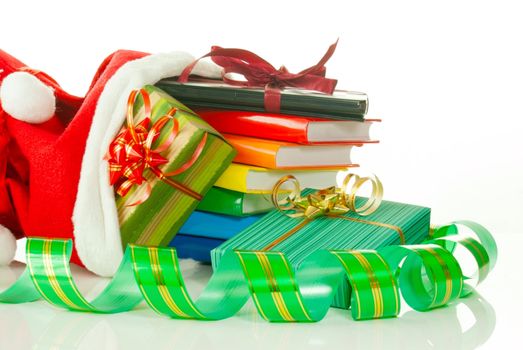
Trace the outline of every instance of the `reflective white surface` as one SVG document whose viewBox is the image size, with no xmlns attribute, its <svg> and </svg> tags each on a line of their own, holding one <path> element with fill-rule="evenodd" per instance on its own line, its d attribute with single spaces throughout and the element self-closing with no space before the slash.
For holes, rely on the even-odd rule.
<svg viewBox="0 0 523 350">
<path fill-rule="evenodd" d="M 518 298 L 522 295 L 522 281 L 511 276 L 519 276 L 516 248 L 523 245 L 523 239 L 515 234 L 498 237 L 500 255 L 496 269 L 479 288 L 479 293 L 444 308 L 423 313 L 414 311 L 403 305 L 403 312 L 399 318 L 370 321 L 353 321 L 346 310 L 332 309 L 324 320 L 313 324 L 270 324 L 261 319 L 252 304 L 248 304 L 239 314 L 227 320 L 211 322 L 172 320 L 156 314 L 143 304 L 131 312 L 111 315 L 101 315 L 71 312 L 55 308 L 42 301 L 17 305 L 0 304 L 0 349 L 221 349 L 244 349 L 248 346 L 253 349 L 332 349 L 343 348 L 382 349 L 473 349 L 482 345 L 487 348 L 503 345 L 513 347 L 519 316 L 523 311 Z M 211 273 L 209 266 L 203 266 L 189 260 L 183 260 L 182 267 L 189 290 L 195 296 L 202 289 Z M 74 274 L 81 291 L 93 298 L 106 284 L 107 280 L 93 276 L 81 269 L 75 267 Z M 2 289 L 14 281 L 24 266 L 18 265 L 0 269 L 0 285 Z"/>
</svg>

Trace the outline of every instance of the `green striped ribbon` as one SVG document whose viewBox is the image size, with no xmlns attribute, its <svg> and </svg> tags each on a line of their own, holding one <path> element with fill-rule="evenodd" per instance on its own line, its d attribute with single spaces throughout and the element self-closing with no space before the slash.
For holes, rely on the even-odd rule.
<svg viewBox="0 0 523 350">
<path fill-rule="evenodd" d="M 274 251 L 228 251 L 199 298 L 195 301 L 190 297 L 181 274 L 175 249 L 129 245 L 120 267 L 114 278 L 100 295 L 90 302 L 83 297 L 72 278 L 69 266 L 72 242 L 68 240 L 29 238 L 27 244 L 27 269 L 10 288 L 0 294 L 0 302 L 9 303 L 29 302 L 41 298 L 56 306 L 74 311 L 113 313 L 131 310 L 143 300 L 157 313 L 178 319 L 219 320 L 235 315 L 251 297 L 261 317 L 271 322 L 313 322 L 321 320 L 327 312 L 343 275 L 346 275 L 351 286 L 351 314 L 355 320 L 395 317 L 400 311 L 400 294 L 413 309 L 423 311 L 439 307 L 469 294 L 476 285 L 483 280 L 495 265 L 497 250 L 493 237 L 482 225 L 468 221 L 459 221 L 435 228 L 431 240 L 419 245 L 388 246 L 377 250 L 318 250 L 304 260 L 295 273 L 285 255 Z M 465 276 L 455 256 L 459 244 L 476 260 L 477 268 L 475 276 Z M 458 232 L 461 227 L 467 227 L 476 237 L 471 237 Z"/>
</svg>

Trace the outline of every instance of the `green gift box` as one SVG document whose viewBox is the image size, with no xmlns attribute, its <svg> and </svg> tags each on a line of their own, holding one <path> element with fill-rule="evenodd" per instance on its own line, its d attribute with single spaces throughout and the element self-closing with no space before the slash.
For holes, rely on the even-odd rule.
<svg viewBox="0 0 523 350">
<path fill-rule="evenodd" d="M 167 162 L 156 167 L 166 176 L 164 180 L 150 168 L 145 167 L 142 174 L 145 181 L 140 184 L 134 184 L 124 196 L 117 195 L 117 206 L 123 247 L 130 243 L 154 246 L 167 246 L 196 207 L 201 199 L 212 186 L 230 164 L 235 155 L 235 149 L 225 141 L 220 134 L 188 108 L 172 97 L 156 87 L 147 85 L 142 90 L 143 94 L 137 94 L 133 107 L 133 124 L 138 131 L 141 123 L 146 117 L 146 103 L 144 103 L 144 96 L 150 100 L 150 115 L 149 132 L 157 132 L 158 134 L 150 148 L 160 150 L 158 154 Z M 171 119 L 165 117 L 174 107 L 176 110 Z M 170 119 L 155 130 L 155 123 L 159 125 L 162 120 Z M 122 127 L 122 134 L 129 130 L 129 124 Z M 185 170 L 175 175 L 176 170 Z M 121 180 L 115 187 L 121 186 Z M 189 163 L 189 168 L 182 169 Z"/>
<path fill-rule="evenodd" d="M 305 258 L 315 251 L 323 249 L 376 249 L 384 246 L 404 243 L 409 244 L 421 243 L 428 236 L 430 223 L 430 209 L 425 207 L 388 201 L 383 201 L 378 209 L 369 216 L 360 216 L 351 212 L 335 217 L 322 216 L 311 221 L 299 230 L 295 228 L 302 222 L 304 218 L 292 218 L 278 211 L 274 210 L 229 240 L 220 245 L 210 253 L 214 270 L 219 264 L 221 258 L 226 251 L 234 249 L 247 250 L 265 250 L 278 251 L 284 253 L 293 267 L 297 269 Z M 345 276 L 345 282 L 341 283 L 331 306 L 348 309 L 350 305 L 350 287 Z M 287 235 L 294 230 L 297 230 L 289 236 Z"/>
</svg>

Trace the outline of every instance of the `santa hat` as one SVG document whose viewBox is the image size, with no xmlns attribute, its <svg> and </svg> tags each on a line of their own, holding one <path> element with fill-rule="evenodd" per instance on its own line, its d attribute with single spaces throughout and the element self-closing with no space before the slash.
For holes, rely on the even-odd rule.
<svg viewBox="0 0 523 350">
<path fill-rule="evenodd" d="M 56 238 L 73 238 L 75 245 L 72 261 L 83 265 L 94 273 L 104 276 L 112 276 L 123 258 L 117 212 L 113 189 L 109 183 L 107 162 L 103 159 L 110 144 L 124 123 L 127 98 L 132 90 L 147 84 L 153 84 L 164 78 L 179 75 L 184 68 L 193 61 L 193 57 L 183 52 L 151 55 L 132 51 L 117 51 L 104 60 L 97 72 L 85 97 L 77 97 L 66 93 L 52 78 L 41 72 L 28 68 L 20 61 L 0 50 L 0 264 L 9 262 L 14 254 L 14 237 L 33 236 Z M 206 61 L 196 67 L 194 73 L 202 76 L 219 77 L 222 71 L 216 66 Z"/>
</svg>

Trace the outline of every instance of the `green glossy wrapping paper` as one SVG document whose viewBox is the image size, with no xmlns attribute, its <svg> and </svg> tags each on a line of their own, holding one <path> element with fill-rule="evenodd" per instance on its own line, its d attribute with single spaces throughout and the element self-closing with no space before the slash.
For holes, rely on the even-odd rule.
<svg viewBox="0 0 523 350">
<path fill-rule="evenodd" d="M 174 141 L 162 154 L 169 162 L 161 167 L 163 172 L 168 173 L 178 168 L 190 159 L 206 133 L 207 139 L 201 155 L 189 169 L 171 178 L 201 195 L 205 194 L 230 164 L 235 154 L 235 150 L 222 138 L 220 134 L 181 103 L 161 90 L 153 86 L 144 86 L 149 95 L 152 107 L 151 118 L 153 123 L 167 113 L 172 107 L 176 107 L 177 111 L 174 117 L 178 120 L 180 130 Z M 146 170 L 144 176 L 151 185 L 152 191 L 146 201 L 136 206 L 128 206 L 140 199 L 146 189 L 146 185 L 136 186 L 125 196 L 116 198 L 119 217 L 122 242 L 124 248 L 130 243 L 155 246 L 166 246 L 173 238 L 178 230 L 198 204 L 198 200 L 191 197 L 163 182 L 152 173 Z M 144 119 L 143 99 L 139 96 L 134 105 L 135 125 Z M 157 142 L 161 142 L 169 137 L 169 132 L 172 127 L 172 122 L 168 122 L 162 129 Z"/>
<path fill-rule="evenodd" d="M 320 217 L 309 223 L 289 237 L 273 247 L 270 251 L 281 252 L 286 256 L 293 269 L 297 270 L 305 259 L 314 252 L 325 249 L 343 250 L 350 249 L 376 249 L 387 246 L 401 244 L 401 238 L 397 231 L 388 227 L 368 223 L 351 221 L 330 217 Z M 227 251 L 236 250 L 249 250 L 260 251 L 302 222 L 301 218 L 291 218 L 277 211 L 273 211 L 211 252 L 212 265 L 215 270 L 219 267 L 221 259 Z M 373 214 L 363 217 L 350 212 L 342 216 L 370 222 L 381 223 L 394 226 L 401 229 L 406 244 L 413 244 L 420 243 L 428 237 L 430 222 L 430 209 L 425 207 L 387 201 L 383 201 L 379 209 Z M 346 277 L 345 282 L 340 284 L 339 288 L 333 300 L 332 306 L 347 309 L 350 305 L 350 288 Z"/>
</svg>

